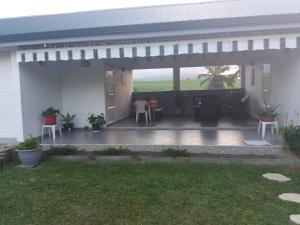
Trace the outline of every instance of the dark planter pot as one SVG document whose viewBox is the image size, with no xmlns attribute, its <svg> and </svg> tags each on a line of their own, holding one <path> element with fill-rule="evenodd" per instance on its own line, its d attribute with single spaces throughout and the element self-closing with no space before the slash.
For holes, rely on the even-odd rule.
<svg viewBox="0 0 300 225">
<path fill-rule="evenodd" d="M 73 130 L 74 126 L 74 124 L 72 123 L 65 123 L 63 124 L 63 128 L 65 131 L 69 131 L 69 132 Z"/>
<path fill-rule="evenodd" d="M 270 116 L 260 116 L 259 119 L 260 121 L 267 122 L 273 122 L 274 121 L 274 117 Z"/>
<path fill-rule="evenodd" d="M 92 124 L 92 130 L 95 131 L 100 131 L 101 130 L 101 126 L 98 124 Z"/>
<path fill-rule="evenodd" d="M 46 116 L 45 115 L 44 120 L 45 125 L 55 125 L 56 124 L 56 120 L 57 116 L 55 115 L 48 115 L 50 116 Z"/>
<path fill-rule="evenodd" d="M 22 166 L 25 167 L 34 167 L 40 164 L 42 156 L 42 152 L 41 149 L 23 150 L 18 150 L 18 149 L 16 150 Z"/>
</svg>

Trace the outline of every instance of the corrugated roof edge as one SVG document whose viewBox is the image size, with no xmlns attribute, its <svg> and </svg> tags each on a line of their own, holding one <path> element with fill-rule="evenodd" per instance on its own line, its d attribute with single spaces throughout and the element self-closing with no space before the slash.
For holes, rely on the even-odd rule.
<svg viewBox="0 0 300 225">
<path fill-rule="evenodd" d="M 90 28 L 70 30 L 65 30 L 45 32 L 33 33 L 18 34 L 14 35 L 8 35 L 0 36 L 0 43 L 7 43 L 31 40 L 56 39 L 63 38 L 73 37 L 77 37 L 107 35 L 115 35 L 132 33 L 153 31 L 157 32 L 162 31 L 180 30 L 193 29 L 216 26 L 220 27 L 229 26 L 262 24 L 266 25 L 281 22 L 289 22 L 300 21 L 300 14 L 290 14 L 286 15 L 258 16 L 250 17 L 246 17 L 223 19 L 213 19 L 201 21 L 202 23 L 197 20 L 193 21 L 171 22 L 168 23 L 150 24 L 121 26 L 98 28 Z M 277 33 L 281 31 L 278 29 Z"/>
<path fill-rule="evenodd" d="M 14 17 L 4 18 L 0 18 L 0 21 L 9 20 L 19 19 L 26 18 L 35 18 L 51 16 L 67 15 L 71 15 L 85 13 L 101 12 L 106 11 L 128 10 L 137 9 L 157 8 L 164 7 L 173 7 L 189 5 L 209 4 L 213 4 L 227 2 L 244 1 L 242 0 L 215 0 L 211 1 L 207 0 L 207 1 L 200 2 L 186 3 L 170 4 L 158 5 L 140 6 L 134 7 L 116 8 L 106 9 L 90 10 L 80 11 L 64 13 L 55 13 L 51 14 L 35 15 L 26 16 Z"/>
</svg>

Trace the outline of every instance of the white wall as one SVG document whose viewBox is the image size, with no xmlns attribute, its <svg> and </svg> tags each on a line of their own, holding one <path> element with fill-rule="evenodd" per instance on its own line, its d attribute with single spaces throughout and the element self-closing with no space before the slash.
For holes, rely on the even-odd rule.
<svg viewBox="0 0 300 225">
<path fill-rule="evenodd" d="M 92 61 L 89 67 L 82 67 L 80 61 L 74 61 L 70 62 L 66 62 L 61 65 L 62 89 L 62 105 L 63 107 L 62 112 L 65 113 L 76 114 L 74 121 L 74 127 L 83 127 L 88 124 L 87 119 L 89 113 L 105 113 L 105 94 L 104 84 L 105 74 L 102 63 L 98 61 Z"/>
<path fill-rule="evenodd" d="M 117 121 L 126 118 L 130 115 L 132 93 L 133 91 L 133 78 L 132 71 L 126 71 L 116 70 L 114 71 L 115 81 L 115 86 L 116 90 L 115 97 L 115 120 Z M 123 82 L 122 84 L 122 80 L 123 78 Z"/>
<path fill-rule="evenodd" d="M 20 64 L 21 97 L 22 105 L 23 124 L 23 128 L 24 136 L 27 137 L 31 134 L 34 136 L 39 136 L 41 133 L 41 128 L 43 123 L 43 119 L 41 115 L 42 111 L 51 106 L 52 106 L 61 110 L 62 108 L 62 103 L 61 99 L 62 95 L 61 90 L 61 80 L 59 72 L 59 68 L 58 64 L 52 63 L 48 63 L 44 68 L 37 63 L 27 63 L 25 64 Z"/>
<path fill-rule="evenodd" d="M 271 58 L 271 65 L 272 87 L 272 102 L 278 102 L 280 105 L 281 117 L 280 115 L 279 119 L 282 125 L 283 125 L 291 121 L 296 125 L 300 125 L 300 90 L 300 50 L 293 50 L 283 54 L 275 56 Z"/>
<path fill-rule="evenodd" d="M 268 57 L 262 62 L 257 61 L 254 66 L 248 65 L 246 67 L 246 86 L 246 90 L 250 97 L 250 107 L 253 117 L 258 109 L 256 108 L 263 104 L 262 89 L 262 78 L 263 74 L 262 63 L 266 64 L 270 63 L 271 69 L 270 73 L 271 79 L 271 95 L 270 104 L 278 104 L 281 106 L 279 108 L 280 114 L 278 118 L 280 125 L 284 125 L 291 121 L 296 125 L 300 125 L 300 103 L 299 99 L 300 95 L 300 50 L 290 50 L 286 52 L 278 51 L 270 53 Z M 251 69 L 255 67 L 255 73 L 256 79 L 255 86 L 251 86 Z"/>
<path fill-rule="evenodd" d="M 17 122 L 16 115 L 17 110 L 16 101 L 16 94 L 15 83 L 13 73 L 13 63 L 11 60 L 11 52 L 0 52 L 0 138 L 17 138 L 17 125 L 16 120 Z"/>
<path fill-rule="evenodd" d="M 32 63 L 20 64 L 21 94 L 24 136 L 26 137 L 30 134 L 37 136 L 41 135 L 41 128 L 44 121 L 40 113 L 48 107 L 52 106 L 59 109 L 64 114 L 68 113 L 77 115 L 74 121 L 75 127 L 84 127 L 87 123 L 87 118 L 89 113 L 105 113 L 104 76 L 103 64 L 99 62 L 91 62 L 90 67 L 82 67 L 80 61 L 71 61 L 73 62 L 54 63 L 47 63 L 45 67 L 40 66 L 38 63 Z M 58 122 L 61 123 L 61 118 L 58 116 Z"/>
</svg>

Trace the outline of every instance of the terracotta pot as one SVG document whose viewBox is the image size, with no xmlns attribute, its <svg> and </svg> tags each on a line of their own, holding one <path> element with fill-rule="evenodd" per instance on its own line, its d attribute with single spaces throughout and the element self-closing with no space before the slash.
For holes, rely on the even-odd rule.
<svg viewBox="0 0 300 225">
<path fill-rule="evenodd" d="M 58 116 L 54 115 L 48 115 L 50 116 L 45 116 L 44 119 L 45 125 L 55 125 L 56 123 L 56 117 Z"/>
<path fill-rule="evenodd" d="M 259 119 L 260 121 L 267 122 L 273 122 L 274 121 L 274 117 L 270 116 L 260 116 Z"/>
</svg>

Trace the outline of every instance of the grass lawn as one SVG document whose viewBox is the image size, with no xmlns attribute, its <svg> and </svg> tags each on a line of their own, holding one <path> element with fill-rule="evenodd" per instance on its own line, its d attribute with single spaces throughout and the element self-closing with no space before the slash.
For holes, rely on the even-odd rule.
<svg viewBox="0 0 300 225">
<path fill-rule="evenodd" d="M 134 81 L 134 91 L 137 92 L 145 92 L 164 91 L 168 91 L 173 90 L 173 81 L 171 80 L 163 80 L 159 81 Z M 200 85 L 200 80 L 181 80 L 181 90 L 207 90 L 208 86 L 208 82 L 202 85 Z M 234 88 L 240 88 L 240 80 L 237 80 L 234 86 Z"/>
<path fill-rule="evenodd" d="M 105 165 L 95 164 L 46 162 L 37 168 L 28 170 L 19 168 L 14 165 L 7 165 L 4 172 L 0 177 L 0 225 L 46 225 L 50 224 L 69 225 L 97 225 L 102 224 L 117 225 L 138 224 L 169 225 L 177 224 L 184 225 L 192 224 L 203 225 L 282 225 L 289 224 L 289 214 L 300 213 L 300 206 L 294 203 L 283 202 L 276 197 L 283 192 L 300 192 L 300 171 L 276 167 L 230 166 L 212 165 L 133 164 L 125 164 Z M 269 181 L 262 178 L 262 173 L 269 172 L 280 172 L 293 178 L 292 182 L 286 183 L 278 183 Z"/>
</svg>

